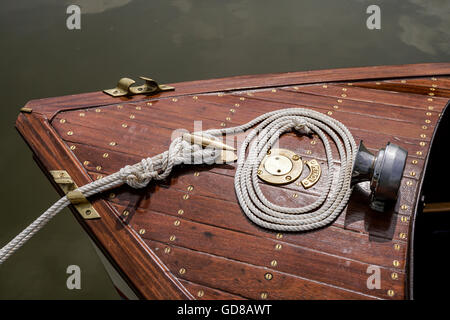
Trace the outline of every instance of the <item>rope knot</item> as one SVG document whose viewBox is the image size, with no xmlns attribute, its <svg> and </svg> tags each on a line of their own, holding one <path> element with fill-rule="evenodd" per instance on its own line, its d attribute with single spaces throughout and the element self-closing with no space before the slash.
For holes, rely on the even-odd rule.
<svg viewBox="0 0 450 320">
<path fill-rule="evenodd" d="M 299 132 L 303 134 L 308 135 L 312 134 L 312 130 L 309 128 L 307 123 L 305 119 L 304 118 L 300 118 L 296 117 L 292 120 L 294 124 L 294 129 Z"/>
</svg>

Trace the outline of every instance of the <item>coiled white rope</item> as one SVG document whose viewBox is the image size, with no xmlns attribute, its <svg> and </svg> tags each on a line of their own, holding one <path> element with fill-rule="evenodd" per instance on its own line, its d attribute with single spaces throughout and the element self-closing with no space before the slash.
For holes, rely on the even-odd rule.
<svg viewBox="0 0 450 320">
<path fill-rule="evenodd" d="M 251 221 L 265 228 L 282 231 L 304 231 L 324 226 L 334 220 L 346 206 L 351 193 L 350 183 L 353 164 L 357 150 L 356 144 L 350 132 L 342 123 L 318 112 L 306 109 L 294 108 L 274 111 L 262 115 L 243 125 L 231 128 L 210 130 L 195 133 L 208 137 L 220 136 L 224 134 L 233 134 L 244 131 L 259 124 L 246 138 L 241 146 L 239 153 L 235 178 L 235 190 L 240 206 Z M 326 151 L 328 167 L 326 190 L 314 203 L 302 208 L 292 208 L 275 205 L 266 199 L 258 185 L 257 169 L 262 159 L 283 133 L 292 130 L 296 130 L 303 134 L 317 133 L 322 140 Z M 187 142 L 180 137 L 172 141 L 169 150 L 151 158 L 147 158 L 132 166 L 126 166 L 117 172 L 76 189 L 87 198 L 125 183 L 134 188 L 143 188 L 152 180 L 165 179 L 171 172 L 174 166 L 182 163 L 211 164 L 220 154 L 220 149 L 204 148 Z M 52 218 L 71 203 L 66 195 L 60 199 L 24 230 L 1 249 L 0 254 L 0 265 L 37 232 Z M 337 175 L 326 133 L 331 137 L 338 148 L 341 164 Z M 250 150 L 246 158 L 246 149 Z"/>
</svg>

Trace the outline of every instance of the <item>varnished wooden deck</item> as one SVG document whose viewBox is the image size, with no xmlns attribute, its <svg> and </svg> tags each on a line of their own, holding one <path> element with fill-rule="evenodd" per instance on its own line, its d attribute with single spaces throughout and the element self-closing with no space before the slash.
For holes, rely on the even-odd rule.
<svg viewBox="0 0 450 320">
<path fill-rule="evenodd" d="M 194 121 L 202 120 L 203 129 L 240 125 L 268 111 L 292 107 L 310 108 L 327 114 L 345 124 L 357 140 L 363 140 L 366 146 L 374 152 L 390 141 L 405 148 L 409 152 L 398 201 L 391 212 L 381 214 L 369 209 L 367 196 L 355 190 L 345 211 L 332 225 L 312 232 L 279 234 L 258 227 L 250 222 L 241 211 L 236 199 L 233 184 L 235 165 L 201 166 L 185 166 L 176 169 L 167 181 L 153 183 L 145 190 L 133 190 L 125 185 L 92 201 L 103 218 L 84 222 L 75 214 L 81 224 L 137 293 L 143 298 L 236 299 L 400 299 L 408 298 L 410 232 L 432 136 L 440 115 L 450 96 L 450 64 L 416 65 L 345 69 L 232 78 L 174 84 L 177 90 L 149 97 L 113 98 L 100 92 L 32 101 L 26 105 L 34 111 L 19 115 L 17 127 L 30 146 L 44 171 L 64 169 L 81 185 L 116 171 L 125 165 L 167 150 L 173 130 L 181 128 L 194 131 Z M 264 184 L 262 188 L 269 200 L 287 206 L 303 206 L 311 202 L 323 191 L 324 178 L 308 191 L 295 182 L 281 187 Z M 282 137 L 279 145 L 294 151 L 305 159 L 318 158 L 325 176 L 327 171 L 323 146 L 316 136 L 310 138 L 287 134 Z M 379 267 L 381 272 L 381 289 L 368 289 L 367 282 L 369 265 Z M 297 181 L 308 174 L 307 169 Z"/>
</svg>

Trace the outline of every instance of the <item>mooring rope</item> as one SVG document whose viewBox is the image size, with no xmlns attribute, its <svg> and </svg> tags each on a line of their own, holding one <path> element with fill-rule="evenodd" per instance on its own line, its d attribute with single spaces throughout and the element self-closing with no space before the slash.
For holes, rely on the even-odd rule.
<svg viewBox="0 0 450 320">
<path fill-rule="evenodd" d="M 292 108 L 273 111 L 262 115 L 243 125 L 231 128 L 215 129 L 194 133 L 206 137 L 215 137 L 243 132 L 257 125 L 255 129 L 247 136 L 241 146 L 238 157 L 235 178 L 235 190 L 240 206 L 249 219 L 258 225 L 269 229 L 281 231 L 303 231 L 322 227 L 334 220 L 346 206 L 351 193 L 350 183 L 353 165 L 357 150 L 356 144 L 349 130 L 339 121 L 315 111 L 299 108 Z M 277 141 L 282 134 L 293 130 L 308 135 L 314 132 L 321 138 L 325 148 L 328 166 L 326 189 L 314 203 L 300 208 L 283 207 L 268 201 L 261 191 L 258 181 L 257 172 L 260 163 L 267 152 Z M 111 189 L 125 183 L 134 188 L 143 188 L 152 180 L 162 180 L 169 176 L 174 166 L 181 164 L 212 164 L 221 155 L 221 149 L 214 147 L 203 148 L 198 145 L 190 143 L 179 137 L 172 141 L 169 150 L 153 157 L 146 158 L 133 166 L 126 166 L 115 173 L 85 185 L 77 189 L 86 197 Z M 58 213 L 71 203 L 65 195 L 0 250 L 0 265 L 6 260 Z M 337 174 L 329 142 L 326 133 L 331 137 L 338 149 L 341 164 Z"/>
</svg>

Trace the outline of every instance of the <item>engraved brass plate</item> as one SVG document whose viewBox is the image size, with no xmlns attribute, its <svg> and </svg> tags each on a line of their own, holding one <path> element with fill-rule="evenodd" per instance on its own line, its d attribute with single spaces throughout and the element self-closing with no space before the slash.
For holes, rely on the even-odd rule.
<svg viewBox="0 0 450 320">
<path fill-rule="evenodd" d="M 259 167 L 258 174 L 259 178 L 271 184 L 286 184 L 294 181 L 301 175 L 303 168 L 303 163 L 300 157 L 292 151 L 285 149 L 271 149 L 267 155 L 263 159 Z"/>
<path fill-rule="evenodd" d="M 307 189 L 313 186 L 317 183 L 321 176 L 321 168 L 318 162 L 314 159 L 310 160 L 305 162 L 305 163 L 308 167 L 310 171 L 309 175 L 304 179 L 301 182 L 303 186 Z"/>
<path fill-rule="evenodd" d="M 55 181 L 61 188 L 67 196 L 71 203 L 79 213 L 84 219 L 93 219 L 100 218 L 100 215 L 98 213 L 80 191 L 76 191 L 77 186 L 68 173 L 64 170 L 51 170 L 50 173 Z"/>
</svg>

